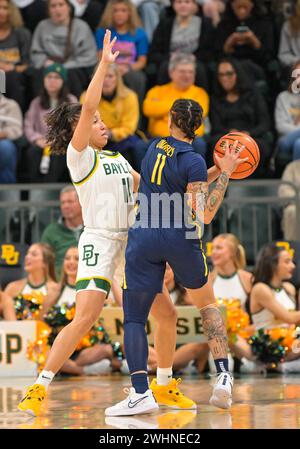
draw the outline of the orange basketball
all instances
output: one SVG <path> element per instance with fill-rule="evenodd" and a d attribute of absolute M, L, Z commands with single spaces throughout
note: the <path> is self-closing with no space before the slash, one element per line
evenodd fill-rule
<path fill-rule="evenodd" d="M 259 148 L 255 140 L 247 134 L 240 132 L 231 132 L 225 135 L 219 139 L 215 146 L 214 153 L 214 161 L 217 166 L 215 155 L 216 154 L 220 157 L 224 156 L 226 141 L 229 141 L 230 147 L 237 139 L 238 143 L 237 148 L 239 148 L 243 145 L 245 146 L 244 150 L 240 154 L 240 158 L 244 158 L 248 157 L 247 161 L 240 164 L 236 170 L 230 177 L 232 179 L 243 179 L 248 177 L 255 171 L 258 166 L 260 159 L 260 153 Z"/>

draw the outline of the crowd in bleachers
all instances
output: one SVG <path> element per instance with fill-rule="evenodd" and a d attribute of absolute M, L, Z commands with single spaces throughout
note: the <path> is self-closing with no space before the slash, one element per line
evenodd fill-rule
<path fill-rule="evenodd" d="M 300 106 L 298 90 L 300 51 L 300 1 L 294 0 L 121 0 L 0 0 L 0 68 L 5 74 L 6 91 L 0 102 L 0 183 L 31 182 L 59 182 L 70 181 L 63 157 L 52 155 L 46 141 L 45 114 L 64 101 L 81 101 L 100 55 L 105 27 L 109 28 L 118 39 L 115 47 L 120 53 L 116 63 L 107 73 L 100 109 L 110 137 L 107 148 L 119 149 L 138 171 L 149 140 L 167 134 L 167 112 L 172 102 L 179 97 L 190 97 L 200 102 L 204 110 L 205 124 L 198 131 L 193 147 L 211 164 L 214 144 L 221 135 L 231 130 L 239 130 L 247 133 L 257 140 L 261 153 L 260 167 L 253 176 L 257 178 L 280 177 L 287 163 L 300 158 Z"/>

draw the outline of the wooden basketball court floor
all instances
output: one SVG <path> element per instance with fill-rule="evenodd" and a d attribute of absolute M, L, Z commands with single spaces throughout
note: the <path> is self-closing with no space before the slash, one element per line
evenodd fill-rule
<path fill-rule="evenodd" d="M 300 376 L 283 376 L 265 377 L 259 375 L 243 376 L 235 380 L 234 403 L 230 411 L 223 411 L 210 406 L 208 402 L 211 390 L 210 379 L 194 376 L 185 376 L 182 385 L 182 391 L 194 399 L 197 403 L 198 407 L 197 411 L 176 411 L 162 407 L 156 414 L 122 418 L 104 418 L 104 408 L 126 397 L 122 389 L 129 386 L 129 380 L 128 376 L 112 375 L 113 376 L 58 378 L 52 383 L 41 417 L 31 418 L 17 410 L 17 405 L 23 396 L 27 386 L 33 382 L 31 378 L 0 378 L 0 429 L 112 429 L 116 428 L 167 429 L 270 429 L 291 429 L 300 428 Z"/>

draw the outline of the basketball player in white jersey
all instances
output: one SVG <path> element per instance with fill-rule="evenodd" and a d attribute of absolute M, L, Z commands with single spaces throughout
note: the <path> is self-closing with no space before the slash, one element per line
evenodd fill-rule
<path fill-rule="evenodd" d="M 111 34 L 108 30 L 105 35 L 102 58 L 87 91 L 85 101 L 82 107 L 78 104 L 63 104 L 50 113 L 47 120 L 48 128 L 48 138 L 53 154 L 67 154 L 67 164 L 81 204 L 85 228 L 79 240 L 79 262 L 76 285 L 76 312 L 73 321 L 61 331 L 54 342 L 45 366 L 33 386 L 28 389 L 26 395 L 19 405 L 19 409 L 35 416 L 39 414 L 41 405 L 45 397 L 48 386 L 65 361 L 71 356 L 81 338 L 88 332 L 99 316 L 109 292 L 116 267 L 120 262 L 125 249 L 128 227 L 128 213 L 133 202 L 133 185 L 138 183 L 139 176 L 120 154 L 102 150 L 108 139 L 107 129 L 101 119 L 97 110 L 101 97 L 103 83 L 107 68 L 118 57 L 118 52 L 113 53 L 114 40 L 110 41 Z"/>
<path fill-rule="evenodd" d="M 82 108 L 79 104 L 62 104 L 51 113 L 47 120 L 49 141 L 52 153 L 65 154 L 67 147 L 67 164 L 81 204 L 85 228 L 79 240 L 79 262 L 76 286 L 76 313 L 72 322 L 61 331 L 54 342 L 45 366 L 33 386 L 29 387 L 25 396 L 18 406 L 19 410 L 38 416 L 48 387 L 57 372 L 74 351 L 81 338 L 87 333 L 98 318 L 110 289 L 114 273 L 124 256 L 128 229 L 130 223 L 128 218 L 133 204 L 133 192 L 137 190 L 140 176 L 119 153 L 102 150 L 108 139 L 107 129 L 97 111 L 101 97 L 104 78 L 108 65 L 114 62 L 119 53 L 112 51 L 115 39 L 110 42 L 110 30 L 105 33 L 102 59 L 88 88 Z M 169 297 L 161 294 L 155 300 L 150 313 L 156 318 L 156 348 L 161 369 L 157 377 L 166 393 L 166 404 L 173 407 L 187 409 L 196 407 L 195 403 L 180 392 L 176 381 L 170 373 L 175 350 L 176 336 L 176 313 Z M 172 382 L 172 394 L 168 391 Z"/>

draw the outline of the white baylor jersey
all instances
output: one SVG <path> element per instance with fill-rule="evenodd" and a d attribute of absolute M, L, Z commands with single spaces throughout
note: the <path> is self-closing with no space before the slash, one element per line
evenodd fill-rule
<path fill-rule="evenodd" d="M 84 150 L 80 152 L 75 150 L 70 142 L 67 151 L 67 165 L 74 185 L 77 191 L 82 209 L 83 219 L 85 227 L 96 230 L 105 230 L 113 232 L 126 231 L 130 227 L 129 217 L 134 205 L 133 184 L 132 168 L 123 156 L 119 153 L 103 150 L 98 152 L 89 146 Z"/>

